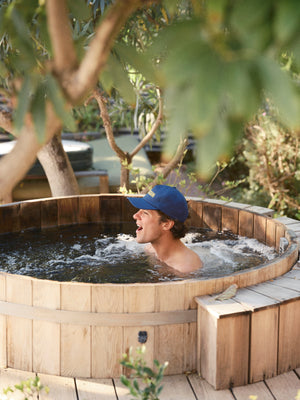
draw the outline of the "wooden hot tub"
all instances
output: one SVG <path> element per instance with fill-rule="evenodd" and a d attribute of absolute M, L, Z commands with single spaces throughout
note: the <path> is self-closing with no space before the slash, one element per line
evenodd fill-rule
<path fill-rule="evenodd" d="M 194 280 L 149 284 L 96 284 L 50 281 L 5 273 L 0 273 L 0 366 L 65 376 L 102 378 L 107 377 L 118 377 L 122 371 L 119 361 L 130 346 L 137 347 L 141 338 L 146 339 L 146 356 L 150 364 L 156 357 L 160 362 L 170 361 L 166 374 L 175 374 L 196 369 L 197 318 L 195 296 L 220 292 L 233 283 L 243 287 L 262 282 L 285 273 L 295 264 L 298 255 L 297 244 L 284 225 L 269 217 L 244 208 L 240 205 L 211 202 L 198 199 L 189 199 L 189 205 L 192 224 L 197 227 L 208 227 L 215 230 L 229 229 L 234 233 L 255 238 L 278 250 L 281 236 L 289 240 L 289 247 L 282 255 L 265 265 L 222 278 L 203 280 Z M 100 222 L 104 232 L 106 224 L 111 222 L 123 225 L 131 221 L 134 209 L 123 195 L 92 195 L 27 201 L 0 206 L 0 233 L 15 232 L 33 228 L 37 229 L 93 222 Z"/>

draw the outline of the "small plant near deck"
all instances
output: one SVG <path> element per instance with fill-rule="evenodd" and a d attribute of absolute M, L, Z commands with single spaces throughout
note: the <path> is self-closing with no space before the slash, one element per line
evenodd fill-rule
<path fill-rule="evenodd" d="M 159 400 L 159 396 L 163 388 L 161 384 L 165 370 L 169 363 L 160 364 L 157 360 L 154 360 L 154 369 L 148 367 L 144 358 L 146 348 L 144 345 L 136 350 L 137 355 L 134 357 L 132 354 L 132 348 L 130 348 L 129 353 L 124 355 L 120 363 L 131 372 L 130 373 L 129 378 L 122 374 L 120 378 L 122 383 L 128 388 L 130 393 L 135 399 L 144 400 Z"/>
<path fill-rule="evenodd" d="M 14 394 L 18 392 L 22 393 L 24 397 L 22 398 L 25 400 L 35 400 L 39 398 L 40 393 L 44 391 L 47 395 L 49 392 L 49 388 L 41 383 L 40 379 L 37 375 L 35 378 L 30 378 L 26 380 L 22 381 L 18 384 L 14 385 L 13 387 L 9 386 L 7 388 L 3 389 L 3 393 L 0 397 L 1 400 L 5 400 L 14 399 Z"/>
<path fill-rule="evenodd" d="M 249 398 L 249 400 L 259 400 L 258 396 L 254 395 L 250 395 Z M 295 398 L 295 400 L 300 400 L 300 391 L 299 389 Z"/>

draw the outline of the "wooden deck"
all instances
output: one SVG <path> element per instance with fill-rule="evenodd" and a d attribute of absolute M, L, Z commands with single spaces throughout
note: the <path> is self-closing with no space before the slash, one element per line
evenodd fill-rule
<path fill-rule="evenodd" d="M 300 368 L 270 379 L 257 383 L 226 390 L 215 391 L 208 383 L 195 374 L 186 376 L 182 375 L 168 376 L 164 377 L 163 384 L 164 387 L 160 399 L 163 400 L 248 400 L 250 396 L 257 396 L 257 400 L 294 400 L 300 390 Z M 42 384 L 47 385 L 50 390 L 48 396 L 44 393 L 40 394 L 39 400 L 127 400 L 131 399 L 126 388 L 116 379 L 108 379 L 94 380 L 66 378 L 41 374 L 38 374 Z M 11 369 L 2 369 L 0 372 L 0 399 L 4 389 L 36 375 L 32 373 Z M 22 397 L 15 396 L 8 398 L 21 399 Z"/>

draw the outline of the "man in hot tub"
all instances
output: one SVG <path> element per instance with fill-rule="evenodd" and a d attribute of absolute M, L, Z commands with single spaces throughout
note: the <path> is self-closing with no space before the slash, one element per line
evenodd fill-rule
<path fill-rule="evenodd" d="M 187 230 L 184 223 L 188 216 L 188 210 L 187 203 L 183 195 L 174 187 L 163 185 L 155 185 L 143 198 L 137 197 L 128 197 L 128 199 L 133 206 L 140 210 L 133 215 L 137 225 L 136 237 L 137 243 L 150 243 L 146 248 L 148 252 L 154 254 L 158 260 L 171 267 L 180 273 L 186 274 L 196 270 L 202 267 L 202 262 L 199 256 L 185 245 L 180 239 L 184 236 Z"/>

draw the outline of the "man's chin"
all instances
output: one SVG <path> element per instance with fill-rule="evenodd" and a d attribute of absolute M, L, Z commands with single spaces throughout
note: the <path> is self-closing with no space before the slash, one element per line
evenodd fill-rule
<path fill-rule="evenodd" d="M 146 243 L 143 239 L 138 237 L 137 235 L 135 239 L 136 241 L 136 242 L 141 244 Z"/>

